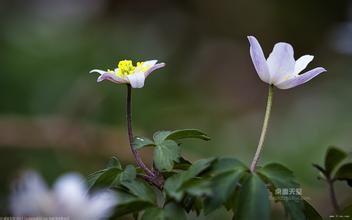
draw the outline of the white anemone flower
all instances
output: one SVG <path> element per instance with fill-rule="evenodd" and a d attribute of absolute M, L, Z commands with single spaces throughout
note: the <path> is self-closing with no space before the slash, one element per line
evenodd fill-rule
<path fill-rule="evenodd" d="M 315 57 L 311 55 L 305 55 L 301 57 L 297 60 L 294 59 L 294 52 L 293 48 L 290 44 L 282 42 L 275 44 L 273 50 L 266 60 L 261 47 L 257 39 L 253 36 L 247 36 L 250 44 L 250 55 L 256 70 L 261 80 L 267 83 L 275 86 L 280 89 L 289 89 L 298 86 L 307 82 L 321 73 L 326 71 L 324 68 L 320 67 L 315 68 L 302 74 L 300 74 Z"/>
<path fill-rule="evenodd" d="M 52 190 L 50 190 L 43 180 L 36 172 L 30 171 L 31 172 L 26 172 L 15 186 L 10 198 L 10 208 L 13 215 L 17 217 L 66 217 L 72 220 L 96 220 L 107 219 L 112 213 L 113 209 L 117 203 L 116 195 L 110 191 L 103 191 L 97 192 L 90 196 L 87 193 L 88 189 L 84 183 L 84 179 L 80 175 L 72 173 L 71 174 L 67 174 L 59 178 L 54 185 Z"/>
<path fill-rule="evenodd" d="M 123 60 L 118 63 L 118 67 L 113 70 L 108 69 L 107 71 L 96 69 L 91 70 L 90 73 L 94 73 L 95 72 L 100 74 L 96 82 L 100 82 L 104 80 L 108 80 L 118 84 L 130 84 L 132 88 L 143 88 L 145 80 L 154 70 L 164 67 L 166 63 L 157 63 L 157 60 L 152 60 L 141 62 L 137 62 L 137 66 L 134 66 L 131 60 Z"/>

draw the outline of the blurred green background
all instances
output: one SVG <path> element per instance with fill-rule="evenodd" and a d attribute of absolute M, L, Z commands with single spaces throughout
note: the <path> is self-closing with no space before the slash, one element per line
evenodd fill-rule
<path fill-rule="evenodd" d="M 329 71 L 304 85 L 290 90 L 276 90 L 269 130 L 261 162 L 277 161 L 290 167 L 302 184 L 303 194 L 325 216 L 332 210 L 325 184 L 317 180 L 311 163 L 322 163 L 324 153 L 329 145 L 335 145 L 346 150 L 351 150 L 352 136 L 352 1 L 290 0 L 286 1 L 274 0 L 178 0 L 123 1 L 113 0 L 25 0 L 0 1 L 0 173 L 0 213 L 6 213 L 7 198 L 11 182 L 19 172 L 29 168 L 39 170 L 50 183 L 58 176 L 68 171 L 77 171 L 85 175 L 102 168 L 111 155 L 115 155 L 127 163 L 133 161 L 128 147 L 125 126 L 125 87 L 108 82 L 96 83 L 97 75 L 87 73 L 94 68 L 106 69 L 115 67 L 119 59 L 143 60 L 154 59 L 167 63 L 166 67 L 153 73 L 147 80 L 144 89 L 133 89 L 133 122 L 136 135 L 149 135 L 158 130 L 185 128 L 198 128 L 209 134 L 213 139 L 209 142 L 188 141 L 183 147 L 184 156 L 193 160 L 205 157 L 225 155 L 237 157 L 248 164 L 255 151 L 262 123 L 268 86 L 258 78 L 249 55 L 249 47 L 246 36 L 253 35 L 258 38 L 267 57 L 276 41 L 290 42 L 295 49 L 295 58 L 308 53 L 316 56 L 308 68 L 323 66 Z M 338 199 L 342 203 L 352 199 L 351 190 L 341 183 L 337 188 Z M 146 159 L 150 158 L 150 153 L 146 151 Z"/>

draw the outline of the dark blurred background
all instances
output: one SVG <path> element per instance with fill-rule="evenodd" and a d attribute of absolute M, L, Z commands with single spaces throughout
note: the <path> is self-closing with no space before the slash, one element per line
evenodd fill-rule
<path fill-rule="evenodd" d="M 39 0 L 13 1 L 0 1 L 0 197 L 0 213 L 6 213 L 7 198 L 11 181 L 20 171 L 29 168 L 39 170 L 49 182 L 54 181 L 57 176 L 68 171 L 77 171 L 85 175 L 102 168 L 107 160 L 114 154 L 126 163 L 133 161 L 127 143 L 125 124 L 125 87 L 108 82 L 96 83 L 97 75 L 87 73 L 94 68 L 106 69 L 115 67 L 119 59 L 131 59 L 136 61 L 154 59 L 167 63 L 166 67 L 153 73 L 146 81 L 145 88 L 133 90 L 133 122 L 136 134 L 151 136 L 153 132 L 159 130 L 185 128 L 198 128 L 209 134 L 213 139 L 209 142 L 190 141 L 182 146 L 185 157 L 193 160 L 205 157 L 225 155 L 239 158 L 248 164 L 255 151 L 262 123 L 268 86 L 258 78 L 249 55 L 249 47 L 246 36 L 255 35 L 260 42 L 267 57 L 277 41 L 290 42 L 295 49 L 295 58 L 308 53 L 316 56 L 308 68 L 323 66 L 329 71 L 301 87 L 289 90 L 276 90 L 271 121 L 261 162 L 279 161 L 292 169 L 302 185 L 304 197 L 325 215 L 331 211 L 331 207 L 326 186 L 316 178 L 316 173 L 311 166 L 312 162 L 322 163 L 324 153 L 329 145 L 335 145 L 346 150 L 351 150 L 352 134 L 352 1 L 291 0 L 287 1 L 275 0 L 178 0 L 121 1 L 107 0 L 63 0 L 57 1 Z M 351 190 L 341 183 L 337 188 L 338 199 L 343 203 L 351 199 Z M 223 215 L 221 210 L 208 219 Z M 278 206 L 274 212 L 283 213 Z M 150 154 L 146 151 L 146 158 L 150 160 Z"/>

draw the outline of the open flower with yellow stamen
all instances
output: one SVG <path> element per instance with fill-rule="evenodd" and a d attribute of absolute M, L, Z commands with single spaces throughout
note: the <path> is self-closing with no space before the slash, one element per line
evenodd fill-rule
<path fill-rule="evenodd" d="M 90 70 L 90 74 L 91 73 L 95 72 L 100 74 L 96 82 L 100 82 L 104 80 L 108 80 L 120 84 L 130 84 L 132 88 L 143 88 L 145 79 L 150 75 L 150 73 L 157 69 L 164 67 L 166 63 L 157 63 L 157 60 L 151 60 L 143 62 L 137 62 L 136 66 L 134 66 L 131 60 L 123 60 L 118 63 L 118 67 L 113 70 L 109 70 L 105 71 L 97 69 Z"/>

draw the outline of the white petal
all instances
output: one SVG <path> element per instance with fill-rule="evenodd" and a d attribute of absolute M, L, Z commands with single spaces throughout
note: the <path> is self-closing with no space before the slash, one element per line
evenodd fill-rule
<path fill-rule="evenodd" d="M 93 195 L 90 199 L 89 204 L 87 208 L 87 217 L 90 219 L 105 219 L 109 217 L 112 213 L 114 207 L 117 203 L 118 201 L 116 196 L 114 192 L 109 190 L 106 191 L 98 192 Z"/>
<path fill-rule="evenodd" d="M 84 211 L 85 207 L 87 203 L 87 189 L 83 179 L 80 175 L 74 174 L 67 174 L 57 180 L 53 188 L 55 196 L 61 208 L 61 214 L 65 214 L 71 216 L 78 216 L 79 212 Z"/>
<path fill-rule="evenodd" d="M 281 80 L 282 77 L 286 75 L 291 74 L 294 72 L 295 66 L 295 62 L 293 49 L 291 45 L 287 43 L 280 42 L 280 43 L 275 44 L 275 45 L 272 52 L 269 56 L 267 60 L 267 62 L 269 69 L 271 77 L 271 83 L 275 84 L 276 83 Z"/>
<path fill-rule="evenodd" d="M 314 56 L 310 55 L 305 55 L 301 57 L 296 61 L 295 65 L 294 74 L 298 74 L 306 68 L 309 63 L 313 60 Z"/>
<path fill-rule="evenodd" d="M 155 65 L 156 64 L 158 60 L 147 60 L 149 61 L 145 61 L 143 62 L 143 66 L 151 67 Z"/>
<path fill-rule="evenodd" d="M 109 73 L 107 71 L 96 69 L 91 70 L 89 73 L 99 73 L 101 75 L 105 73 Z"/>
<path fill-rule="evenodd" d="M 134 88 L 142 88 L 144 85 L 145 78 L 145 74 L 142 72 L 138 72 L 127 76 L 128 79 L 133 89 Z"/>
<path fill-rule="evenodd" d="M 166 64 L 164 63 L 161 63 L 157 64 L 148 69 L 144 74 L 145 74 L 145 77 L 149 76 L 152 72 L 158 69 L 165 67 Z"/>
<path fill-rule="evenodd" d="M 261 80 L 267 83 L 270 83 L 270 75 L 268 67 L 264 54 L 260 45 L 256 38 L 253 36 L 248 36 L 248 38 L 250 45 L 250 55 L 255 68 Z"/>
<path fill-rule="evenodd" d="M 54 201 L 49 190 L 48 190 L 47 186 L 40 176 L 35 172 L 31 171 L 25 173 L 21 178 L 18 183 L 14 185 L 14 189 L 10 197 L 10 205 L 11 213 L 16 216 L 40 216 L 38 215 L 46 216 L 55 214 L 55 208 Z"/>

